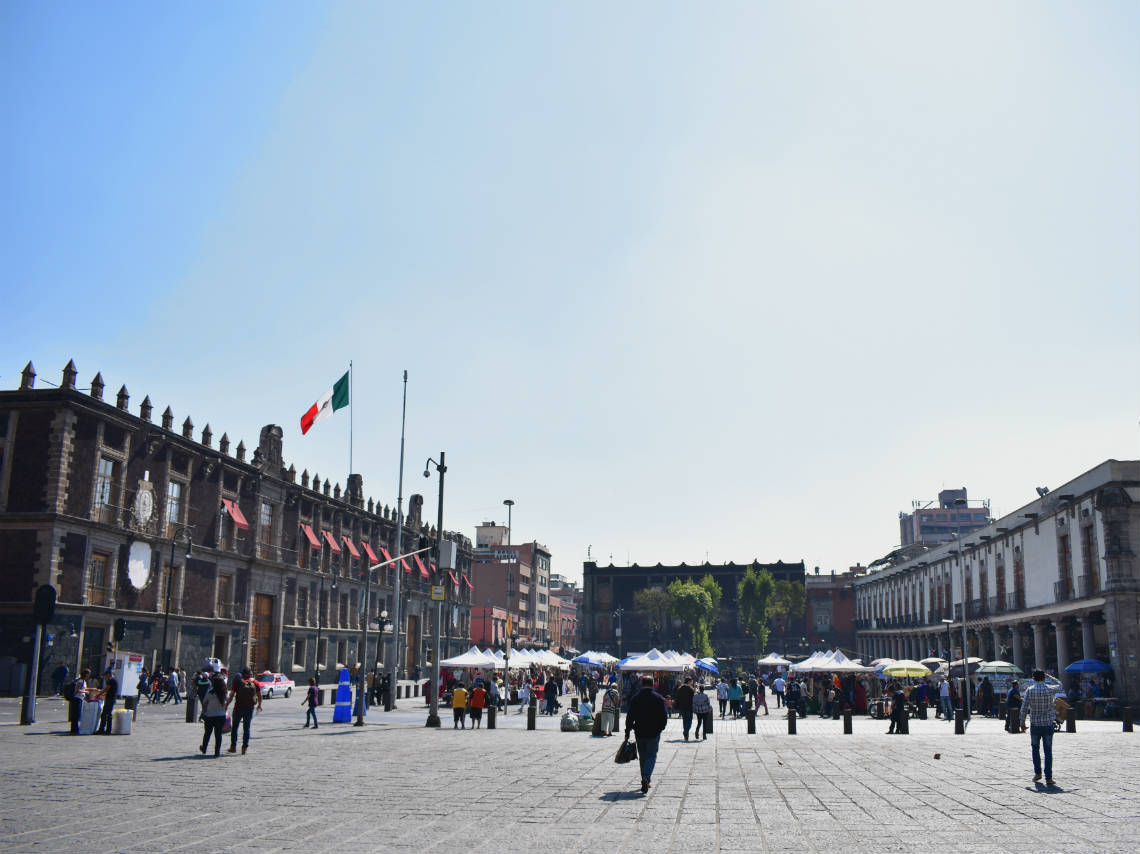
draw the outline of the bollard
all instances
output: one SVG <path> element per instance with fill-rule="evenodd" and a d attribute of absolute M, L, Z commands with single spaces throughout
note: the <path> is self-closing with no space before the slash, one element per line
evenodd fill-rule
<path fill-rule="evenodd" d="M 570 703 L 572 711 L 577 712 L 579 709 L 579 697 L 572 697 Z"/>
<path fill-rule="evenodd" d="M 714 722 L 715 715 L 712 711 L 706 713 L 705 722 L 705 734 L 711 734 L 714 730 Z"/>
<path fill-rule="evenodd" d="M 198 697 L 195 690 L 188 690 L 185 704 L 186 708 L 185 717 L 185 722 L 190 723 L 198 723 L 197 711 Z"/>
<path fill-rule="evenodd" d="M 1066 733 L 1076 733 L 1076 710 L 1070 706 L 1066 713 Z"/>
<path fill-rule="evenodd" d="M 899 719 L 896 731 L 897 734 L 909 734 L 909 715 L 905 709 L 904 709 Z"/>
<path fill-rule="evenodd" d="M 960 706 L 954 710 L 955 718 L 955 735 L 965 734 L 965 722 L 964 711 Z"/>
<path fill-rule="evenodd" d="M 487 729 L 496 729 L 496 720 L 497 710 L 494 704 L 492 704 L 486 707 L 487 719 Z"/>
<path fill-rule="evenodd" d="M 794 708 L 787 717 L 788 727 L 788 735 L 795 735 L 797 726 L 797 718 Z"/>
<path fill-rule="evenodd" d="M 852 712 L 848 709 L 843 711 L 843 733 L 850 736 L 853 732 L 852 725 Z"/>
<path fill-rule="evenodd" d="M 747 712 L 747 734 L 756 734 L 756 710 L 750 707 Z"/>
<path fill-rule="evenodd" d="M 536 730 L 536 723 L 537 707 L 533 703 L 527 707 L 527 723 L 526 730 Z"/>
<path fill-rule="evenodd" d="M 1133 732 L 1133 719 L 1131 706 L 1122 706 L 1121 709 L 1123 732 Z"/>

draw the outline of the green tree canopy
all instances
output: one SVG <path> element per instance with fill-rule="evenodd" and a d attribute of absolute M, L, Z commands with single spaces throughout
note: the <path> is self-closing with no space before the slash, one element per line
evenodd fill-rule
<path fill-rule="evenodd" d="M 676 579 L 668 586 L 667 591 L 672 598 L 672 613 L 680 619 L 689 629 L 693 648 L 699 657 L 708 656 L 713 654 L 709 638 L 709 619 L 713 612 L 713 600 L 706 588 L 690 580 L 683 581 Z"/>
<path fill-rule="evenodd" d="M 767 645 L 770 630 L 768 626 L 768 611 L 775 585 L 774 579 L 769 571 L 763 567 L 756 571 L 753 567 L 749 567 L 737 588 L 737 597 L 740 620 L 746 632 L 756 638 L 759 650 L 763 652 Z"/>
<path fill-rule="evenodd" d="M 659 630 L 665 628 L 667 618 L 672 609 L 673 597 L 665 590 L 656 587 L 635 591 L 633 599 L 635 611 L 644 618 L 647 624 L 656 624 Z"/>
<path fill-rule="evenodd" d="M 775 582 L 768 608 L 768 617 L 775 624 L 781 624 L 785 631 L 788 620 L 795 617 L 800 617 L 804 614 L 806 602 L 806 592 L 803 582 L 781 580 Z"/>

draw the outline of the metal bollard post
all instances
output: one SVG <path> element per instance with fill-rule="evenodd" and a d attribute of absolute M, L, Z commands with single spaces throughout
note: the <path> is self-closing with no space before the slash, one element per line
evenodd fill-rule
<path fill-rule="evenodd" d="M 843 733 L 850 736 L 853 732 L 852 723 L 852 712 L 848 709 L 843 711 Z"/>
<path fill-rule="evenodd" d="M 711 711 L 705 714 L 705 734 L 711 734 L 714 730 L 714 722 L 715 714 Z"/>
<path fill-rule="evenodd" d="M 537 708 L 533 703 L 527 707 L 527 723 L 526 730 L 536 730 L 536 722 Z"/>
<path fill-rule="evenodd" d="M 497 710 L 494 704 L 492 704 L 486 707 L 487 719 L 487 729 L 496 729 L 496 720 Z"/>
<path fill-rule="evenodd" d="M 897 730 L 897 734 L 909 734 L 909 713 L 904 709 L 899 719 Z"/>
<path fill-rule="evenodd" d="M 788 735 L 795 735 L 797 728 L 797 716 L 793 707 L 787 718 L 788 726 Z"/>
<path fill-rule="evenodd" d="M 955 734 L 957 735 L 965 733 L 965 720 L 964 711 L 960 706 L 954 710 L 955 718 Z"/>
<path fill-rule="evenodd" d="M 1133 716 L 1131 706 L 1124 705 L 1121 709 L 1123 732 L 1133 732 Z"/>
<path fill-rule="evenodd" d="M 575 712 L 577 712 L 579 708 L 579 697 L 572 697 L 570 701 L 571 709 Z"/>
<path fill-rule="evenodd" d="M 197 711 L 198 697 L 196 691 L 191 689 L 187 691 L 187 696 L 185 702 L 186 709 L 185 716 L 185 722 L 190 723 L 197 723 Z"/>
<path fill-rule="evenodd" d="M 747 734 L 756 734 L 756 710 L 750 707 L 747 712 Z"/>
<path fill-rule="evenodd" d="M 1071 707 L 1066 711 L 1066 733 L 1076 733 L 1077 730 L 1076 725 L 1076 712 L 1075 708 Z"/>

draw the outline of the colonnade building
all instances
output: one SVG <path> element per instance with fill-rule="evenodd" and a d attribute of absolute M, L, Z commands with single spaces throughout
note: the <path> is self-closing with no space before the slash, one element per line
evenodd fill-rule
<path fill-rule="evenodd" d="M 1052 491 L 1040 488 L 1037 500 L 976 530 L 964 532 L 961 540 L 928 547 L 917 545 L 901 548 L 889 566 L 855 579 L 857 647 L 865 661 L 883 657 L 921 659 L 933 654 L 956 658 L 963 655 L 1010 660 L 1028 672 L 1037 667 L 1060 675 L 1071 662 L 1083 658 L 1099 659 L 1112 665 L 1116 696 L 1134 705 L 1140 698 L 1140 569 L 1135 549 L 1140 545 L 1140 461 L 1108 460 Z M 961 650 L 964 605 L 968 648 Z"/>

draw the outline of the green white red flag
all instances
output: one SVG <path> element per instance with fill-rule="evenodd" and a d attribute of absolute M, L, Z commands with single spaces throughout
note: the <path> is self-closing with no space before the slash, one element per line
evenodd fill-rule
<path fill-rule="evenodd" d="M 317 422 L 329 416 L 334 412 L 349 405 L 349 373 L 346 373 L 308 409 L 301 418 L 301 428 L 304 435 Z"/>

